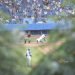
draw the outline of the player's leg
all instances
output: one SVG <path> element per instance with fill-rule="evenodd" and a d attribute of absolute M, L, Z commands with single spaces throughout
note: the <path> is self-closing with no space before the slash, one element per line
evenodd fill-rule
<path fill-rule="evenodd" d="M 29 57 L 31 56 L 27 57 L 27 65 L 30 66 L 31 66 L 31 57 Z"/>

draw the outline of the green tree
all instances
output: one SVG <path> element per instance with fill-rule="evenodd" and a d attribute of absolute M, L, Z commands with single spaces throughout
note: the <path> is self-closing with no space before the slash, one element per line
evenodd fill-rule
<path fill-rule="evenodd" d="M 0 75 L 25 75 L 26 73 L 26 68 L 25 61 L 26 63 L 25 59 L 24 54 L 22 49 L 24 48 L 16 44 L 16 40 L 13 38 L 17 36 L 16 35 L 14 36 L 11 31 L 6 30 L 3 26 L 4 25 L 0 25 Z"/>
<path fill-rule="evenodd" d="M 5 22 L 10 19 L 10 15 L 9 14 L 4 12 L 1 10 L 0 11 L 0 23 L 5 24 L 3 23 L 7 23 Z"/>

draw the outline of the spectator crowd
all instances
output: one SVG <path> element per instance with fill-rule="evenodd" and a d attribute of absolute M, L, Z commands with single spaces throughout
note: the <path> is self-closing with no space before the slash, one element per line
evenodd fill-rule
<path fill-rule="evenodd" d="M 5 11 L 8 10 L 6 11 L 10 14 L 11 18 L 9 22 L 8 20 L 7 22 L 14 23 L 23 23 L 23 21 L 25 18 L 29 18 L 33 19 L 33 23 L 34 21 L 35 23 L 39 21 L 47 22 L 46 21 L 47 16 L 52 15 L 61 15 L 59 13 L 63 12 L 64 10 L 65 12 L 70 14 L 70 13 L 74 14 L 75 13 L 73 9 L 71 8 L 66 8 L 62 7 L 63 0 L 0 0 L 0 7 L 4 7 Z M 27 20 L 26 23 L 28 23 Z"/>

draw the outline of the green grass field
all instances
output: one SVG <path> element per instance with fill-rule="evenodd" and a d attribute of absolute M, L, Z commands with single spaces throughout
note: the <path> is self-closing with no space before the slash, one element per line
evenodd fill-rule
<path fill-rule="evenodd" d="M 75 47 L 73 42 L 75 41 L 69 42 L 68 43 L 66 39 L 65 38 L 67 37 L 60 37 L 60 35 L 51 34 L 49 38 L 45 39 L 50 41 L 47 42 L 47 41 L 44 43 L 37 43 L 34 41 L 33 40 L 36 40 L 32 38 L 34 37 L 31 38 L 33 39 L 32 42 L 30 43 L 26 43 L 25 45 L 23 41 L 23 43 L 15 44 L 11 44 L 11 46 L 9 42 L 9 45 L 8 43 L 4 43 L 3 46 L 4 47 L 0 49 L 3 49 L 1 50 L 2 54 L 1 52 L 2 56 L 4 53 L 4 55 L 6 59 L 6 60 L 7 61 L 3 60 L 5 64 L 2 63 L 1 67 L 3 67 L 4 69 L 4 67 L 9 70 L 10 66 L 11 67 L 13 72 L 15 68 L 15 72 L 17 71 L 17 73 L 19 72 L 22 74 L 18 74 L 16 75 L 44 75 L 42 74 L 46 75 L 46 72 L 45 74 L 46 70 L 48 73 L 47 75 L 51 75 L 50 72 L 51 67 L 50 69 L 50 67 L 52 63 L 52 62 L 56 61 L 56 62 L 61 64 L 61 66 L 64 65 L 65 67 L 65 62 L 66 58 L 68 61 L 69 59 L 67 56 L 71 56 L 70 57 L 70 61 L 72 56 L 73 60 L 74 59 L 72 54 L 70 55 L 69 55 L 70 53 L 74 53 L 75 52 L 71 50 L 74 50 L 74 46 Z M 26 51 L 29 47 L 30 48 L 32 53 L 32 63 L 31 61 L 32 66 L 31 67 L 27 66 L 26 55 Z M 8 46 L 10 45 L 10 47 Z M 15 73 L 15 75 L 17 74 Z M 23 74 L 21 73 L 25 73 Z"/>
<path fill-rule="evenodd" d="M 20 52 L 17 53 L 20 54 L 20 55 L 19 59 L 20 57 L 22 61 L 22 68 L 23 66 L 22 71 L 26 70 L 25 71 L 28 75 L 32 70 L 33 68 L 37 66 L 40 61 L 44 56 L 44 54 L 40 51 L 39 47 L 29 47 L 31 49 L 32 55 L 32 67 L 28 67 L 26 63 L 26 58 L 25 54 L 27 49 L 29 48 L 24 46 L 22 46 L 15 49 L 18 49 Z"/>

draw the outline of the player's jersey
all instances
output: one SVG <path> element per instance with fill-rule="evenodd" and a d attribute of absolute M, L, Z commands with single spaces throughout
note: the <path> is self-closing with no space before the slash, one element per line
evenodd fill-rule
<path fill-rule="evenodd" d="M 30 51 L 29 52 L 27 49 L 26 56 L 32 56 Z"/>

